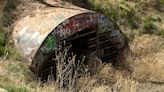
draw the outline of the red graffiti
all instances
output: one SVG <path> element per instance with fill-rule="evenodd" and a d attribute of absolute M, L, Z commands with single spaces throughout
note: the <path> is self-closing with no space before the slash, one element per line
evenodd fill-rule
<path fill-rule="evenodd" d="M 97 23 L 98 19 L 99 16 L 96 14 L 81 14 L 83 15 L 74 16 L 74 17 L 69 19 L 65 21 L 56 28 L 57 29 L 53 31 L 62 38 L 65 38 L 69 36 L 74 33 L 78 32 L 84 29 L 89 27 L 95 23 Z"/>

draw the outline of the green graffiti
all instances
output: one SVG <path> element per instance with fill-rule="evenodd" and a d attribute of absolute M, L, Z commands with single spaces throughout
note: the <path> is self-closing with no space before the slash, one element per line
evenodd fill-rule
<path fill-rule="evenodd" d="M 57 44 L 56 37 L 52 35 L 51 35 L 49 36 L 48 36 L 47 40 L 46 38 L 45 46 L 47 50 L 52 50 L 55 46 L 56 48 L 56 42 Z"/>

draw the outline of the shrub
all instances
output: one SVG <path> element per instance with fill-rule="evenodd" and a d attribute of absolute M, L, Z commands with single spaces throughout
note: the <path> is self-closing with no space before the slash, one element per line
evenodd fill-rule
<path fill-rule="evenodd" d="M 164 38 L 164 29 L 160 29 L 161 30 L 157 30 L 155 33 L 156 35 L 163 36 Z"/>
<path fill-rule="evenodd" d="M 3 55 L 3 54 L 5 50 L 5 46 L 4 48 L 5 44 L 5 35 L 3 31 L 2 32 L 2 28 L 0 28 L 0 56 Z"/>
<path fill-rule="evenodd" d="M 139 37 L 139 34 L 140 32 L 136 30 L 131 30 L 133 31 L 126 31 L 125 34 L 129 40 L 129 41 L 133 41 L 138 35 Z"/>
<path fill-rule="evenodd" d="M 164 5 L 164 0 L 159 0 L 160 4 L 163 5 Z"/>
<path fill-rule="evenodd" d="M 121 25 L 125 26 L 129 26 L 133 28 L 138 28 L 138 24 L 140 19 L 137 16 L 136 12 L 137 8 L 136 10 L 137 6 L 133 3 L 128 3 L 127 1 L 121 0 L 123 1 L 107 0 L 102 1 L 100 0 L 89 0 L 92 5 L 93 5 L 95 10 L 98 12 L 102 13 L 106 16 L 110 18 L 118 24 Z"/>
<path fill-rule="evenodd" d="M 17 50 L 15 50 L 15 47 L 14 49 L 12 45 L 7 43 L 7 41 L 5 37 L 6 37 L 6 35 L 2 28 L 0 28 L 0 56 L 1 56 L 7 53 L 8 56 L 14 59 L 18 59 L 17 60 L 19 59 L 20 61 L 21 57 L 21 56 Z"/>
<path fill-rule="evenodd" d="M 7 90 L 7 92 L 28 92 L 27 88 L 26 87 L 22 87 L 21 85 L 21 87 L 17 87 L 17 85 L 6 84 L 3 88 Z"/>
<path fill-rule="evenodd" d="M 13 20 L 14 17 L 13 12 L 16 8 L 19 3 L 19 1 L 17 0 L 0 0 L 0 3 L 3 4 L 3 10 L 2 8 L 3 12 L 2 10 L 3 14 L 2 19 L 1 18 L 2 26 L 9 26 Z"/>
<path fill-rule="evenodd" d="M 11 25 L 12 17 L 9 13 L 8 13 L 4 13 L 2 19 L 3 26 L 9 26 L 10 23 Z"/>
<path fill-rule="evenodd" d="M 144 28 L 143 33 L 153 34 L 155 30 L 153 29 L 155 29 L 155 25 L 153 23 L 153 19 L 151 17 L 147 17 L 147 19 L 146 17 L 143 23 L 143 30 Z"/>

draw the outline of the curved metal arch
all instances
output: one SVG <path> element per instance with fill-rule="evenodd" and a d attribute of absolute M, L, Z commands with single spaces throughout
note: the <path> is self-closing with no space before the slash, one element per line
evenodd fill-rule
<path fill-rule="evenodd" d="M 94 12 L 92 13 L 82 13 L 71 17 L 67 19 L 62 22 L 51 31 L 44 40 L 37 51 L 32 61 L 32 63 L 42 63 L 44 58 L 44 55 L 54 50 L 58 44 L 60 40 L 65 39 L 78 32 L 82 31 L 84 29 L 97 23 L 97 24 L 100 23 L 101 19 L 99 18 L 104 17 L 106 17 L 98 13 L 94 13 Z M 51 42 L 49 41 L 56 42 L 55 45 L 53 42 L 50 47 L 47 44 Z M 74 21 L 78 21 L 78 22 L 72 22 Z M 80 23 L 79 20 L 80 20 L 81 20 Z M 50 39 L 53 38 L 55 39 Z M 87 21 L 89 22 L 86 22 Z M 72 24 L 73 23 L 75 24 Z M 79 23 L 81 24 L 78 24 Z M 73 30 L 70 30 L 71 29 Z M 49 47 L 46 47 L 47 46 Z"/>

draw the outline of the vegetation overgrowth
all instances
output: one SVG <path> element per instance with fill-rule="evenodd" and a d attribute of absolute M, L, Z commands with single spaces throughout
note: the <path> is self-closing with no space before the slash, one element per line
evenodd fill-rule
<path fill-rule="evenodd" d="M 164 0 L 77 0 L 68 0 L 73 3 L 76 2 L 76 5 L 83 6 L 84 8 L 87 3 L 86 7 L 98 12 L 102 13 L 109 18 L 116 22 L 125 35 L 128 37 L 130 46 L 130 51 L 125 62 L 125 66 L 114 67 L 111 63 L 106 64 L 102 64 L 99 60 L 91 58 L 92 62 L 96 62 L 96 65 L 92 67 L 82 67 L 86 70 L 96 70 L 94 71 L 90 71 L 93 75 L 88 74 L 86 71 L 81 74 L 77 74 L 72 80 L 68 78 L 64 81 L 60 74 L 64 74 L 68 76 L 72 76 L 73 75 L 64 72 L 59 68 L 59 72 L 58 81 L 55 82 L 50 78 L 47 83 L 43 84 L 35 80 L 35 78 L 29 69 L 29 62 L 24 61 L 19 53 L 15 50 L 13 46 L 12 39 L 10 39 L 10 34 L 12 30 L 13 24 L 20 18 L 14 15 L 19 15 L 21 10 L 21 13 L 27 13 L 26 11 L 22 11 L 22 9 L 26 10 L 31 9 L 32 5 L 37 5 L 38 2 L 34 0 L 0 0 L 0 92 L 56 92 L 63 91 L 98 92 L 164 92 L 164 29 Z M 63 87 L 63 82 L 68 81 L 69 87 Z M 74 61 L 73 59 L 69 66 L 75 68 L 72 64 Z M 61 61 L 58 66 L 64 66 Z M 84 76 L 79 78 L 76 76 L 83 76 Z M 85 5 L 81 4 L 85 2 Z"/>

